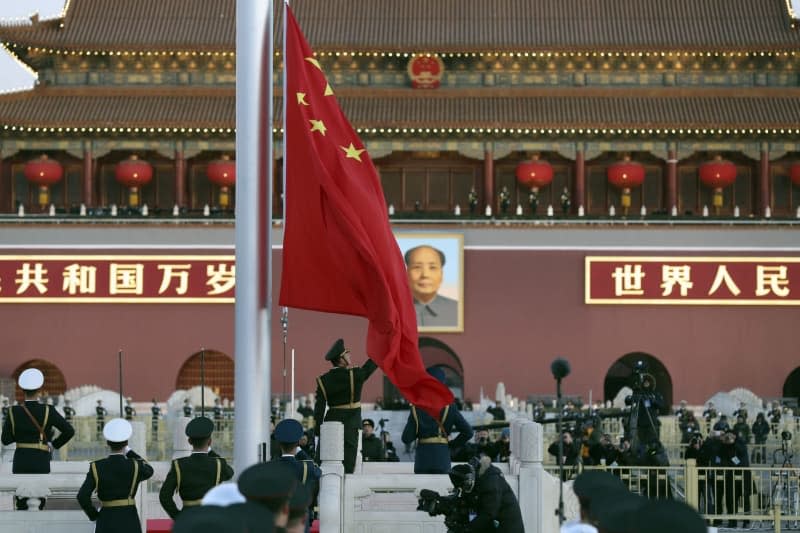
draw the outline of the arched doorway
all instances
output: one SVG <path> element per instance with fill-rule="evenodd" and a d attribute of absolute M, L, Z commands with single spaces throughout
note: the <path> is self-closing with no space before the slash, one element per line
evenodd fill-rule
<path fill-rule="evenodd" d="M 12 374 L 12 378 L 15 385 L 16 385 L 19 375 L 25 370 L 29 368 L 35 368 L 40 370 L 44 376 L 44 383 L 41 392 L 42 397 L 52 396 L 56 397 L 62 394 L 66 391 L 66 382 L 63 373 L 57 366 L 50 362 L 42 359 L 33 359 L 17 367 Z M 15 389 L 15 397 L 17 401 L 23 401 L 23 395 L 22 390 L 17 387 Z"/>
<path fill-rule="evenodd" d="M 656 386 L 655 390 L 660 393 L 664 400 L 664 405 L 661 411 L 662 414 L 669 414 L 673 401 L 673 387 L 670 375 L 665 366 L 655 357 L 649 354 L 641 352 L 631 352 L 616 360 L 609 369 L 604 380 L 604 397 L 606 401 L 613 400 L 621 389 L 626 386 L 631 386 L 631 378 L 635 365 L 641 360 L 646 366 L 646 372 L 655 378 Z"/>
<path fill-rule="evenodd" d="M 211 350 L 205 350 L 205 385 L 222 398 L 232 400 L 234 392 L 234 362 L 229 356 L 222 352 Z M 179 371 L 176 381 L 176 388 L 187 390 L 195 386 L 199 386 L 201 382 L 201 352 L 197 352 L 188 358 Z"/>
<path fill-rule="evenodd" d="M 445 373 L 445 383 L 457 398 L 463 399 L 464 383 L 464 372 L 462 363 L 456 353 L 446 344 L 432 337 L 419 337 L 419 347 L 421 356 L 425 368 L 436 367 L 442 368 Z M 387 407 L 398 406 L 404 402 L 398 390 L 390 380 L 384 376 L 383 397 L 383 404 Z"/>
<path fill-rule="evenodd" d="M 795 402 L 794 407 L 800 405 L 800 367 L 796 367 L 789 375 L 784 383 L 783 387 L 782 396 L 787 399 L 793 400 Z"/>

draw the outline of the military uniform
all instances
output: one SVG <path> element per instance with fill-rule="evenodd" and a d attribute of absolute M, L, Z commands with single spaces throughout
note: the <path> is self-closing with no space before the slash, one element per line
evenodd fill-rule
<path fill-rule="evenodd" d="M 174 492 L 178 492 L 183 502 L 183 508 L 200 505 L 203 497 L 208 490 L 233 477 L 233 470 L 222 457 L 210 450 L 206 452 L 194 451 L 190 456 L 174 460 L 159 493 L 159 499 L 162 506 L 171 518 L 175 519 L 180 513 L 173 499 Z M 210 419 L 203 417 L 193 419 L 187 426 L 186 431 L 187 438 L 199 439 L 210 438 L 214 425 Z"/>
<path fill-rule="evenodd" d="M 151 430 L 153 435 L 157 435 L 159 426 L 159 421 L 161 414 L 161 409 L 155 401 L 153 401 L 153 405 L 151 407 Z"/>
<path fill-rule="evenodd" d="M 184 404 L 182 409 L 184 418 L 185 417 L 191 417 L 193 413 L 193 407 L 186 401 Z"/>
<path fill-rule="evenodd" d="M 64 416 L 65 420 L 69 423 L 71 423 L 75 415 L 75 410 L 71 405 L 67 404 L 66 403 L 63 410 L 64 412 Z"/>
<path fill-rule="evenodd" d="M 223 412 L 223 408 L 219 401 L 220 400 L 216 400 L 213 409 L 213 418 L 216 430 L 221 432 L 222 428 Z"/>
<path fill-rule="evenodd" d="M 346 473 L 354 472 L 358 443 L 358 432 L 361 422 L 361 410 L 360 397 L 363 384 L 373 373 L 378 367 L 372 360 L 368 360 L 363 366 L 352 368 L 335 367 L 317 378 L 316 403 L 314 413 L 317 430 L 324 421 L 337 421 L 344 424 L 344 464 Z M 335 361 L 347 353 L 342 339 L 339 339 L 329 351 L 325 358 L 329 361 Z M 325 415 L 326 402 L 329 409 Z"/>
<path fill-rule="evenodd" d="M 102 436 L 105 423 L 105 417 L 107 413 L 107 408 L 103 407 L 101 402 L 99 400 L 96 409 L 96 432 L 98 440 L 100 440 Z"/>
<path fill-rule="evenodd" d="M 136 412 L 133 406 L 129 403 L 124 407 L 125 417 L 125 419 L 131 422 L 136 415 Z"/>
<path fill-rule="evenodd" d="M 363 461 L 368 462 L 377 462 L 384 461 L 386 456 L 383 441 L 374 432 L 368 435 L 362 431 L 362 444 L 361 448 Z M 369 425 L 374 431 L 374 422 L 370 419 L 365 419 L 362 423 L 362 427 Z"/>
<path fill-rule="evenodd" d="M 296 474 L 297 478 L 304 487 L 312 501 L 315 499 L 318 492 L 318 485 L 322 473 L 320 468 L 301 450 L 297 455 L 283 453 L 276 460 L 290 467 Z M 284 445 L 294 445 L 296 448 L 300 439 L 303 435 L 303 429 L 301 424 L 295 420 L 291 419 L 284 419 L 275 428 L 274 436 L 277 441 Z"/>
<path fill-rule="evenodd" d="M 13 459 L 12 474 L 46 474 L 50 472 L 51 449 L 49 444 L 52 440 L 52 447 L 58 449 L 74 436 L 74 428 L 51 406 L 42 404 L 35 400 L 27 400 L 21 405 L 16 405 L 10 408 L 4 421 L 0 441 L 6 446 L 12 443 L 17 443 Z M 44 381 L 43 373 L 36 369 L 29 369 L 20 374 L 19 385 L 26 391 L 38 391 Z M 23 510 L 27 509 L 27 498 L 16 499 L 16 508 Z M 59 436 L 53 440 L 53 428 L 60 432 Z M 44 508 L 44 500 L 41 501 L 40 509 Z"/>
<path fill-rule="evenodd" d="M 228 507 L 232 512 L 244 518 L 249 531 L 255 532 L 262 531 L 272 531 L 268 525 L 268 519 L 278 521 L 281 517 L 272 515 L 268 508 L 279 508 L 288 503 L 298 483 L 290 467 L 279 461 L 271 461 L 266 463 L 261 463 L 248 467 L 239 477 L 237 485 L 242 495 L 248 500 L 244 503 L 232 505 Z"/>
<path fill-rule="evenodd" d="M 141 533 L 142 529 L 134 499 L 140 483 L 153 475 L 153 468 L 141 457 L 130 449 L 126 454 L 112 453 L 108 457 L 90 463 L 90 469 L 77 495 L 78 502 L 91 521 L 96 521 L 95 533 Z M 118 418 L 110 421 L 104 428 L 104 436 L 109 442 L 126 443 L 132 430 L 129 422 Z M 92 503 L 91 496 L 95 490 L 102 506 L 98 511 Z"/>

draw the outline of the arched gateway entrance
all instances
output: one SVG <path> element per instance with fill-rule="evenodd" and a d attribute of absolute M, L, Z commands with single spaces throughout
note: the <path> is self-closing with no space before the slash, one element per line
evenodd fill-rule
<path fill-rule="evenodd" d="M 448 345 L 432 337 L 419 337 L 419 347 L 421 356 L 425 368 L 436 367 L 442 368 L 445 373 L 446 384 L 457 398 L 463 399 L 464 389 L 464 369 L 459 357 Z M 383 405 L 387 408 L 401 405 L 404 401 L 398 390 L 388 378 L 384 376 L 383 391 Z"/>
<path fill-rule="evenodd" d="M 786 399 L 795 401 L 794 406 L 800 405 L 800 367 L 798 367 L 792 371 L 787 378 L 783 386 L 782 396 Z"/>
<path fill-rule="evenodd" d="M 211 350 L 205 350 L 204 363 L 205 385 L 212 390 L 221 398 L 233 400 L 234 388 L 234 360 L 222 352 Z M 199 386 L 201 381 L 201 353 L 199 352 L 189 357 L 180 369 L 176 381 L 176 388 L 187 390 L 195 386 Z"/>
<path fill-rule="evenodd" d="M 649 354 L 641 352 L 633 352 L 625 355 L 614 362 L 607 372 L 604 383 L 604 397 L 606 401 L 613 400 L 622 388 L 626 386 L 631 386 L 631 379 L 637 362 L 642 361 L 646 366 L 646 372 L 655 378 L 657 392 L 661 394 L 664 400 L 664 405 L 662 409 L 662 414 L 668 414 L 673 404 L 673 387 L 670 375 L 665 366 L 655 357 Z"/>

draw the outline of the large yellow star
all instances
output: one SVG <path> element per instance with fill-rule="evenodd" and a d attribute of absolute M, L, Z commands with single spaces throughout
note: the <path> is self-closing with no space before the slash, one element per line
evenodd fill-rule
<path fill-rule="evenodd" d="M 321 65 L 319 63 L 315 58 L 311 57 L 306 57 L 305 60 L 313 65 L 321 71 L 322 71 Z"/>
<path fill-rule="evenodd" d="M 312 126 L 310 132 L 318 131 L 324 136 L 326 132 L 327 129 L 322 120 L 318 120 L 310 119 L 309 122 L 310 122 Z"/>
<path fill-rule="evenodd" d="M 311 105 L 305 100 L 306 94 L 307 93 L 298 92 L 296 93 L 297 103 L 301 105 L 307 106 Z"/>
<path fill-rule="evenodd" d="M 345 153 L 347 158 L 351 158 L 361 162 L 361 155 L 366 149 L 356 149 L 352 142 L 348 147 L 340 146 L 340 147 Z"/>
<path fill-rule="evenodd" d="M 324 96 L 330 96 L 334 94 L 333 90 L 330 85 L 331 84 L 326 84 L 326 87 L 324 91 Z"/>

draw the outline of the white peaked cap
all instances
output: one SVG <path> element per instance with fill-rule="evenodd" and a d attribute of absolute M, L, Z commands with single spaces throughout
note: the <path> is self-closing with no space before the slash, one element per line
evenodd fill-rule
<path fill-rule="evenodd" d="M 240 492 L 236 483 L 232 482 L 227 482 L 216 486 L 209 490 L 202 499 L 202 505 L 226 506 L 238 503 L 243 503 L 247 500 Z"/>
<path fill-rule="evenodd" d="M 44 378 L 43 374 L 40 370 L 33 368 L 29 368 L 22 372 L 19 377 L 18 382 L 19 386 L 24 390 L 37 390 L 41 388 L 44 382 Z"/>
<path fill-rule="evenodd" d="M 119 418 L 115 418 L 108 422 L 103 429 L 103 434 L 106 440 L 110 442 L 124 442 L 128 440 L 132 434 L 132 425 L 126 420 Z"/>

